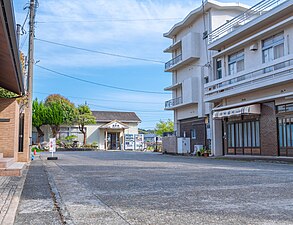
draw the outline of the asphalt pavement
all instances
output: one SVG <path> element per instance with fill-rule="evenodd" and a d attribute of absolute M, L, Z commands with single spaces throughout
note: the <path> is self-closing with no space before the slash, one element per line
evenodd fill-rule
<path fill-rule="evenodd" d="M 42 156 L 42 160 L 36 161 L 32 164 L 28 173 L 16 218 L 16 224 L 101 224 L 105 225 L 142 224 L 158 225 L 163 224 L 173 225 L 208 224 L 284 224 L 288 225 L 293 224 L 293 164 L 280 163 L 254 162 L 163 155 L 159 153 L 137 152 L 99 152 L 64 152 L 55 154 L 60 158 L 56 161 L 46 161 L 46 154 Z"/>

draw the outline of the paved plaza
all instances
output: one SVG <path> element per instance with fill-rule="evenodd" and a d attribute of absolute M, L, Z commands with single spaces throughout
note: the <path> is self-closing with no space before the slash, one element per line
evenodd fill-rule
<path fill-rule="evenodd" d="M 111 225 L 136 224 L 149 224 L 153 225 L 166 224 L 170 225 L 215 224 L 293 224 L 293 164 L 260 162 L 250 162 L 165 155 L 157 153 L 135 152 L 75 152 L 57 153 L 59 160 L 55 161 L 46 161 L 46 153 L 39 159 L 33 162 L 29 170 L 16 217 L 15 224 L 20 224 L 24 221 L 28 224 L 51 224 L 107 224 Z M 33 189 L 37 194 L 32 194 L 25 189 Z M 35 186 L 30 186 L 32 182 L 36 182 Z M 35 174 L 30 170 L 38 170 Z M 36 173 L 40 176 L 38 181 Z M 42 185 L 37 187 L 38 182 Z M 42 190 L 38 192 L 38 188 Z"/>

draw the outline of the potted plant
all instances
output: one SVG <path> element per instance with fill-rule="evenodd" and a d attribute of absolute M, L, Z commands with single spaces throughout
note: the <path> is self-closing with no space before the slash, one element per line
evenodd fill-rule
<path fill-rule="evenodd" d="M 205 157 L 209 157 L 209 156 L 211 152 L 212 151 L 208 149 L 204 149 L 203 157 L 204 156 Z"/>

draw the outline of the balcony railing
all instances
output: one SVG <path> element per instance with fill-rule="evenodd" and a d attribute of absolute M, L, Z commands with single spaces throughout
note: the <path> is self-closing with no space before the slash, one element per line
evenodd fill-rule
<path fill-rule="evenodd" d="M 166 70 L 173 66 L 174 65 L 175 65 L 181 61 L 182 59 L 182 54 L 179 55 L 169 61 L 165 64 L 165 70 Z"/>
<path fill-rule="evenodd" d="M 226 79 L 223 81 L 219 80 L 219 82 L 213 81 L 212 81 L 210 85 L 209 83 L 205 85 L 205 95 L 207 96 L 211 96 L 231 90 L 236 89 L 234 90 L 247 86 L 249 86 L 256 83 L 260 83 L 270 79 L 271 78 L 281 78 L 282 76 L 286 76 L 290 74 L 293 74 L 293 59 L 290 59 L 285 61 L 279 62 L 255 71 L 235 77 L 234 75 L 234 77 L 230 79 Z"/>
<path fill-rule="evenodd" d="M 222 37 L 228 34 L 239 27 L 253 20 L 271 10 L 281 4 L 288 1 L 289 0 L 263 0 L 249 9 L 243 13 L 234 18 L 213 31 L 208 35 L 209 44 L 213 43 L 213 42 Z"/>
<path fill-rule="evenodd" d="M 165 108 L 171 108 L 175 106 L 183 103 L 183 101 L 182 97 L 177 97 L 179 98 L 175 98 L 165 102 Z"/>

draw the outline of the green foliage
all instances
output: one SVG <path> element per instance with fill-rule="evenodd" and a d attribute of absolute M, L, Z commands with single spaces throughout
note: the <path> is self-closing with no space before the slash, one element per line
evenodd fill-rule
<path fill-rule="evenodd" d="M 155 133 L 160 136 L 162 136 L 164 132 L 173 132 L 174 130 L 174 125 L 173 120 L 172 122 L 169 118 L 169 120 L 165 122 L 161 120 L 156 124 Z"/>
<path fill-rule="evenodd" d="M 94 148 L 98 148 L 98 143 L 95 141 L 91 143 L 91 147 Z"/>
<path fill-rule="evenodd" d="M 138 130 L 139 134 L 151 134 L 155 133 L 155 131 L 150 129 L 145 130 L 147 129 L 143 129 L 139 128 Z"/>
<path fill-rule="evenodd" d="M 86 130 L 85 125 L 95 124 L 96 123 L 96 119 L 95 118 L 92 114 L 91 110 L 90 110 L 89 106 L 85 105 L 79 105 L 77 109 L 78 113 L 77 115 L 77 119 L 76 121 L 79 127 L 79 130 L 83 133 L 84 137 L 83 143 L 85 146 L 86 142 Z"/>
<path fill-rule="evenodd" d="M 0 98 L 13 98 L 18 96 L 18 95 L 1 87 L 0 88 Z"/>
<path fill-rule="evenodd" d="M 35 99 L 32 104 L 32 123 L 34 127 L 41 127 L 41 126 L 46 124 L 46 119 L 47 109 L 45 105 L 44 105 L 42 101 L 39 102 L 38 99 Z"/>
<path fill-rule="evenodd" d="M 64 138 L 65 140 L 66 141 L 71 142 L 78 137 L 75 135 L 71 135 L 69 136 L 68 136 Z"/>
<path fill-rule="evenodd" d="M 69 100 L 62 96 L 57 94 L 53 94 L 53 95 L 48 96 L 45 101 L 45 106 L 47 107 L 46 122 L 51 127 L 53 135 L 53 137 L 56 137 L 60 129 L 60 125 L 71 125 L 76 119 L 77 115 L 77 111 L 73 103 L 72 104 Z"/>
<path fill-rule="evenodd" d="M 81 127 L 87 125 L 94 124 L 96 123 L 96 119 L 95 118 L 92 114 L 91 110 L 90 110 L 89 106 L 85 105 L 79 105 L 77 109 L 78 111 L 77 122 L 80 126 Z"/>

